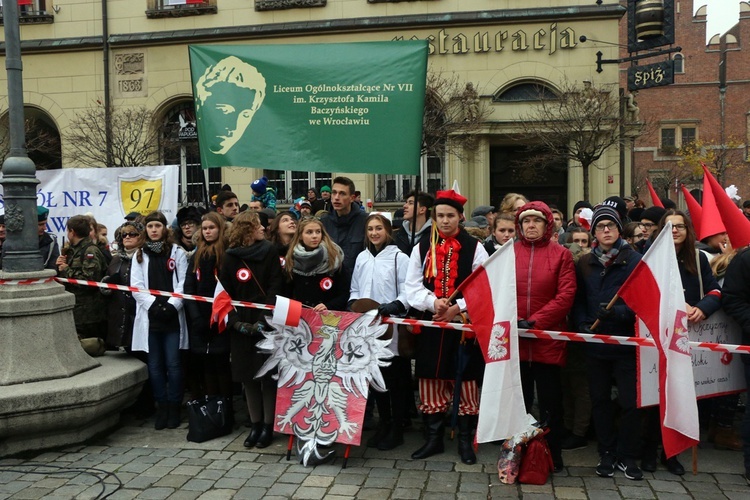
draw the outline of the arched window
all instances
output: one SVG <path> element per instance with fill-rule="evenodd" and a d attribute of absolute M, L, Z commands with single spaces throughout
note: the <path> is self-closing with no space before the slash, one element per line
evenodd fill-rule
<path fill-rule="evenodd" d="M 27 153 L 29 157 L 34 163 L 38 170 L 58 169 L 62 168 L 62 156 L 60 132 L 52 118 L 44 111 L 38 108 L 26 106 L 24 110 L 25 120 L 25 137 Z M 10 152 L 9 116 L 7 111 L 0 119 L 0 165 Z"/>
<path fill-rule="evenodd" d="M 684 57 L 682 54 L 678 53 L 674 54 L 673 58 L 674 64 L 674 72 L 680 74 L 684 73 Z"/>
<path fill-rule="evenodd" d="M 160 136 L 160 154 L 163 164 L 168 165 L 175 164 L 180 165 L 179 196 L 179 202 L 181 206 L 200 204 L 208 207 L 208 196 L 212 193 L 219 192 L 221 185 L 221 168 L 202 169 L 197 135 L 194 105 L 192 101 L 183 101 L 176 104 L 165 113 Z"/>
<path fill-rule="evenodd" d="M 537 81 L 533 82 L 524 82 L 513 85 L 509 87 L 498 90 L 493 97 L 493 102 L 519 102 L 528 101 L 553 100 L 558 98 L 557 94 L 551 88 L 540 82 Z"/>

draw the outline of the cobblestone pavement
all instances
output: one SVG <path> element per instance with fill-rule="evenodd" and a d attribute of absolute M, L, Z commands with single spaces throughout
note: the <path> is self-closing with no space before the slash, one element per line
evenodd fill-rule
<path fill-rule="evenodd" d="M 703 500 L 716 498 L 749 499 L 750 489 L 743 478 L 742 453 L 716 450 L 705 444 L 698 451 L 698 475 L 673 476 L 662 468 L 655 473 L 646 473 L 643 481 L 630 481 L 618 472 L 613 479 L 595 476 L 596 446 L 592 441 L 586 449 L 564 453 L 565 470 L 543 486 L 501 484 L 497 477 L 496 460 L 499 448 L 490 444 L 480 445 L 477 465 L 461 465 L 456 452 L 456 443 L 446 439 L 446 453 L 421 461 L 410 460 L 409 454 L 421 445 L 421 433 L 415 430 L 407 433 L 405 445 L 387 452 L 362 447 L 354 448 L 345 470 L 340 457 L 330 464 L 308 469 L 285 457 L 286 439 L 280 436 L 262 453 L 244 448 L 242 444 L 248 430 L 240 425 L 230 436 L 198 444 L 185 441 L 187 423 L 174 430 L 153 431 L 153 421 L 131 420 L 110 435 L 91 443 L 27 457 L 0 459 L 0 499 L 95 499 L 111 493 L 110 499 L 288 499 L 421 499 L 544 498 L 613 500 L 617 498 L 660 499 L 694 498 Z M 690 469 L 691 453 L 685 452 L 680 459 Z"/>

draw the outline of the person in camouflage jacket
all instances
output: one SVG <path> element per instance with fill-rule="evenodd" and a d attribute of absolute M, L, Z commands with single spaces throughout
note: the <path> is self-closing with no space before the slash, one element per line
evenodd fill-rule
<path fill-rule="evenodd" d="M 56 262 L 59 277 L 96 281 L 101 281 L 106 272 L 107 262 L 104 256 L 95 243 L 89 238 L 90 226 L 89 217 L 78 215 L 70 218 L 67 225 L 67 234 L 70 244 Z M 66 290 L 74 294 L 76 301 L 73 312 L 76 329 L 80 338 L 105 337 L 107 328 L 106 306 L 105 300 L 98 288 L 83 285 L 65 284 Z"/>

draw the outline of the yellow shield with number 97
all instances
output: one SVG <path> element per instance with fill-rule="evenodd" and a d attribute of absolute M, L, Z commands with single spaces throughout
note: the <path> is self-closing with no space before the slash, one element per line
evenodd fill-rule
<path fill-rule="evenodd" d="M 124 216 L 134 211 L 144 215 L 161 208 L 163 185 L 163 178 L 150 178 L 143 176 L 139 176 L 135 178 L 120 178 L 119 181 L 121 205 Z"/>

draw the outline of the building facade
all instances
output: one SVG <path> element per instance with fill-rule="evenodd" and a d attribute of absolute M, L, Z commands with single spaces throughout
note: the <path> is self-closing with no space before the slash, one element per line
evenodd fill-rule
<path fill-rule="evenodd" d="M 633 189 L 650 204 L 645 180 L 650 179 L 660 196 L 668 197 L 682 204 L 682 196 L 678 188 L 682 182 L 691 190 L 702 190 L 701 158 L 716 172 L 723 185 L 735 184 L 744 200 L 750 198 L 750 177 L 747 172 L 750 110 L 750 52 L 747 45 L 750 40 L 750 3 L 740 2 L 740 17 L 736 25 L 724 34 L 715 34 L 706 44 L 707 8 L 690 0 L 675 0 L 675 43 L 683 50 L 670 56 L 675 62 L 674 84 L 640 91 L 636 98 L 641 117 L 645 124 L 643 134 L 636 139 L 633 154 Z M 626 40 L 625 19 L 621 23 L 621 40 Z M 621 84 L 625 86 L 626 66 L 622 66 Z M 690 152 L 692 142 L 696 153 Z"/>
<path fill-rule="evenodd" d="M 555 95 L 567 82 L 619 87 L 618 67 L 611 64 L 596 74 L 596 52 L 601 50 L 606 58 L 617 58 L 618 24 L 626 9 L 615 0 L 598 5 L 590 0 L 241 0 L 34 0 L 22 7 L 21 28 L 25 107 L 36 124 L 60 135 L 61 167 L 80 166 L 65 139 L 73 121 L 86 109 L 110 102 L 113 109 L 144 107 L 155 115 L 155 126 L 161 127 L 158 163 L 182 165 L 181 197 L 183 202 L 199 201 L 204 181 L 194 131 L 194 116 L 187 46 L 191 44 L 295 44 L 426 39 L 429 45 L 428 73 L 453 77 L 462 87 L 471 82 L 486 113 L 470 148 L 462 146 L 422 157 L 420 176 L 351 174 L 364 196 L 387 208 L 416 186 L 431 191 L 450 187 L 456 179 L 473 206 L 497 203 L 506 192 L 514 191 L 555 204 L 568 213 L 576 201 L 583 198 L 582 169 L 567 161 L 532 175 L 513 164 L 536 139 L 520 130 L 518 124 L 538 100 L 539 94 Z M 265 173 L 279 192 L 279 199 L 290 200 L 306 193 L 308 184 L 320 187 L 342 172 L 315 173 L 298 164 L 285 171 L 231 168 L 206 170 L 211 192 L 228 183 L 244 202 L 249 201 L 251 181 Z M 590 200 L 631 191 L 630 157 L 614 145 L 590 169 Z M 604 46 L 580 42 L 581 36 L 612 43 Z M 4 73 L 0 77 L 0 97 L 7 92 Z"/>

